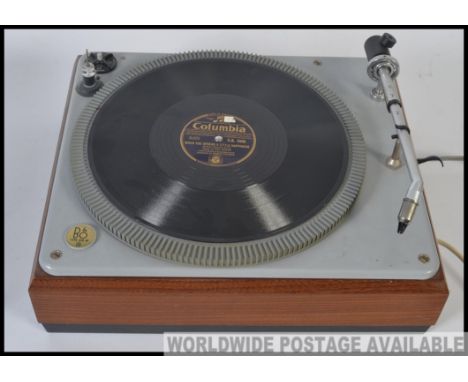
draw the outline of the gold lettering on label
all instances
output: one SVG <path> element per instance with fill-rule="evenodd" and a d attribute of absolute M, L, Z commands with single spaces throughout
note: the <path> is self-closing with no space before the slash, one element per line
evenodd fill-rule
<path fill-rule="evenodd" d="M 238 125 L 233 125 L 211 124 L 213 123 L 204 124 L 200 122 L 196 122 L 192 124 L 192 128 L 195 130 L 222 131 L 220 132 L 231 132 L 246 133 L 246 128 Z"/>
<path fill-rule="evenodd" d="M 214 113 L 209 113 L 197 117 L 188 122 L 181 131 L 179 139 L 182 149 L 187 156 L 196 162 L 205 164 L 209 166 L 229 166 L 241 163 L 249 158 L 255 150 L 256 144 L 256 138 L 255 133 L 251 126 L 245 121 L 238 117 L 221 115 Z"/>

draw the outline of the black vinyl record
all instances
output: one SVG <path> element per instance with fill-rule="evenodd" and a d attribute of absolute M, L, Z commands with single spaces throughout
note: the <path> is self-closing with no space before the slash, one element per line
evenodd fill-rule
<path fill-rule="evenodd" d="M 288 73 L 260 63 L 231 59 L 208 59 L 204 60 L 187 60 L 159 67 L 127 82 L 101 106 L 93 119 L 88 141 L 88 158 L 95 180 L 108 199 L 128 217 L 162 233 L 178 238 L 204 242 L 228 243 L 261 239 L 294 227 L 315 215 L 330 201 L 342 184 L 348 166 L 349 154 L 347 134 L 334 109 L 312 88 Z"/>

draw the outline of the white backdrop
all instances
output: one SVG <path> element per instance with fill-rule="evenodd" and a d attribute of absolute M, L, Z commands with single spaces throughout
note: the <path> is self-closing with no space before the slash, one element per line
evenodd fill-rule
<path fill-rule="evenodd" d="M 5 51 L 5 150 L 6 170 L 5 179 L 5 239 L 6 290 L 5 325 L 7 350 L 160 350 L 161 337 L 157 335 L 78 334 L 49 334 L 36 322 L 27 292 L 28 283 L 57 140 L 74 59 L 85 50 L 151 52 L 172 52 L 213 49 L 235 50 L 270 55 L 335 56 L 364 56 L 363 43 L 370 35 L 386 31 L 384 30 L 41 30 L 6 30 Z M 456 154 L 463 154 L 463 33 L 456 30 L 392 30 L 398 42 L 391 52 L 401 64 L 399 84 L 418 156 Z M 463 162 L 447 162 L 443 170 L 436 162 L 421 166 L 426 186 L 426 190 L 437 236 L 451 242 L 463 251 Z M 451 295 L 435 330 L 462 330 L 462 264 L 442 248 L 442 257 Z"/>

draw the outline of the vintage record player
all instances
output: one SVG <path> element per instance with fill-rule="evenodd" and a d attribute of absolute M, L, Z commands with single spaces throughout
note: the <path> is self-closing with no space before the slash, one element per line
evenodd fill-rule
<path fill-rule="evenodd" d="M 157 332 L 171 330 L 421 330 L 435 324 L 448 295 L 420 175 L 396 82 L 399 66 L 389 51 L 396 41 L 390 34 L 370 37 L 365 44 L 367 58 L 267 57 L 244 53 L 209 51 L 175 54 L 88 52 L 76 59 L 60 136 L 29 291 L 38 321 L 49 331 Z"/>

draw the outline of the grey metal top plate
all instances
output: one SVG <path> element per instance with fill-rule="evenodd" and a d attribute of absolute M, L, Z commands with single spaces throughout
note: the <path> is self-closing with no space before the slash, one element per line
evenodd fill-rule
<path fill-rule="evenodd" d="M 54 182 L 39 260 L 41 267 L 51 275 L 74 276 L 139 276 L 303 278 L 426 279 L 432 277 L 439 269 L 439 259 L 424 197 L 412 223 L 403 236 L 396 233 L 396 216 L 409 180 L 405 166 L 396 171 L 385 167 L 385 159 L 392 148 L 393 123 L 383 103 L 377 103 L 369 97 L 369 91 L 375 85 L 366 75 L 366 59 L 356 58 L 271 57 L 302 69 L 321 81 L 339 96 L 354 114 L 361 128 L 367 147 L 367 166 L 365 179 L 355 205 L 339 226 L 326 238 L 304 251 L 280 260 L 253 266 L 226 268 L 205 268 L 168 262 L 144 255 L 115 238 L 94 222 L 81 201 L 74 184 L 70 170 L 69 147 L 71 132 L 82 109 L 89 100 L 80 96 L 73 90 Z M 78 223 L 91 223 L 97 228 L 98 238 L 94 245 L 86 249 L 78 250 L 68 247 L 64 239 L 65 233 L 69 227 Z M 117 53 L 119 64 L 115 71 L 100 76 L 105 83 L 136 65 L 161 57 L 162 54 Z M 63 252 L 63 256 L 56 260 L 50 257 L 50 253 L 57 248 Z M 423 264 L 417 258 L 423 253 L 429 256 L 430 261 Z M 313 64 L 316 59 L 322 61 L 321 65 Z"/>

